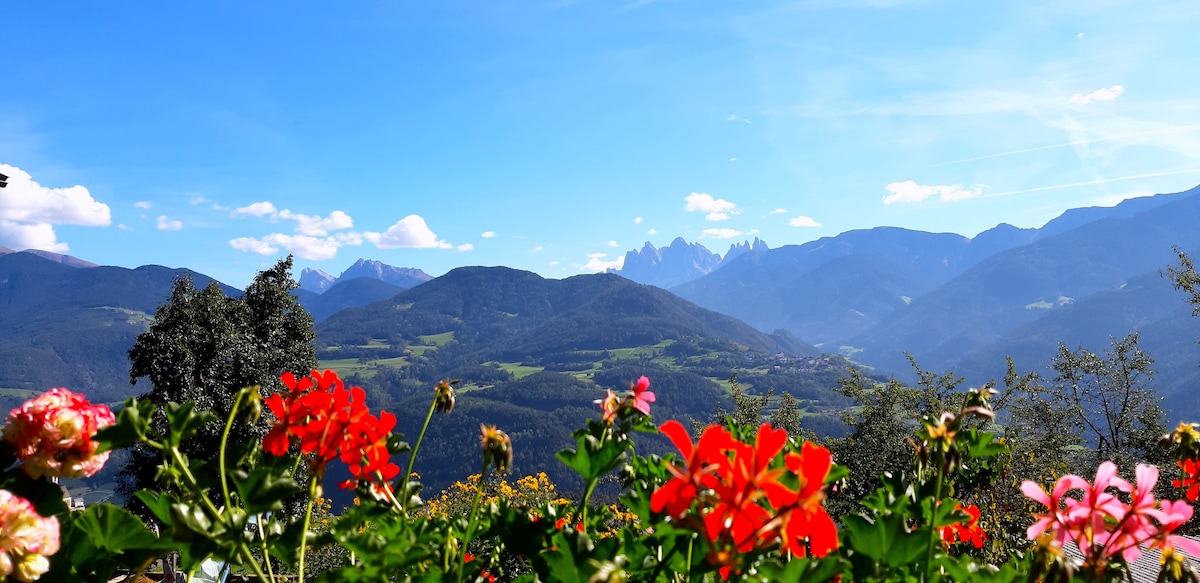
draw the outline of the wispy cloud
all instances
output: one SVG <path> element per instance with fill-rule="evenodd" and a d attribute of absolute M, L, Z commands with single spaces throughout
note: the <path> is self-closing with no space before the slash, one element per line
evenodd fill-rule
<path fill-rule="evenodd" d="M 1087 94 L 1079 93 L 1074 94 L 1069 100 L 1070 103 L 1078 105 L 1085 105 L 1094 101 L 1114 101 L 1123 94 L 1125 90 L 1123 86 L 1119 85 L 1114 85 L 1110 87 L 1098 89 Z"/>
<path fill-rule="evenodd" d="M 481 234 L 481 237 L 487 239 L 494 238 L 497 234 L 493 231 L 486 231 Z"/>
<path fill-rule="evenodd" d="M 779 214 L 786 214 L 788 211 L 785 209 L 781 208 L 777 208 L 773 210 L 768 213 L 772 215 Z"/>
<path fill-rule="evenodd" d="M 473 244 L 469 243 L 465 243 L 456 247 L 457 251 L 464 252 L 473 250 L 474 248 Z"/>
<path fill-rule="evenodd" d="M 883 198 L 883 203 L 887 205 L 899 203 L 915 203 L 922 202 L 932 197 L 936 197 L 943 202 L 953 202 L 978 197 L 982 195 L 983 186 L 977 186 L 973 189 L 967 189 L 960 185 L 921 185 L 911 180 L 906 181 L 889 183 L 884 187 L 890 194 Z"/>
<path fill-rule="evenodd" d="M 742 122 L 749 125 L 753 123 L 751 121 L 743 117 L 734 114 L 730 114 L 725 120 L 731 122 L 737 121 L 735 122 Z"/>
<path fill-rule="evenodd" d="M 133 203 L 133 207 L 141 209 L 146 210 L 150 209 L 154 205 L 149 201 L 138 201 Z"/>

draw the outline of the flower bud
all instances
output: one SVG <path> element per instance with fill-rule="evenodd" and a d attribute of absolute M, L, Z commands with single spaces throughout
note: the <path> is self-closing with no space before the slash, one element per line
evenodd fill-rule
<path fill-rule="evenodd" d="M 455 403 L 455 390 L 452 386 L 460 381 L 452 381 L 446 379 L 438 383 L 435 388 L 434 407 L 436 411 L 444 413 L 449 413 L 453 410 Z"/>

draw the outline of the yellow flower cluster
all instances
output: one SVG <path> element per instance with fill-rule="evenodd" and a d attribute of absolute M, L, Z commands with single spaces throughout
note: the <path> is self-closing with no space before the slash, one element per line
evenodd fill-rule
<path fill-rule="evenodd" d="M 542 506 L 557 499 L 556 486 L 551 482 L 546 474 L 542 473 L 526 476 L 511 482 L 501 475 L 493 474 L 486 479 L 480 474 L 472 474 L 464 481 L 458 481 L 440 493 L 438 497 L 427 501 L 423 513 L 433 516 L 462 516 L 468 513 L 476 493 L 481 490 L 486 503 L 496 503 L 502 498 L 514 505 L 532 508 Z M 570 504 L 568 500 L 563 499 L 563 504 Z"/>

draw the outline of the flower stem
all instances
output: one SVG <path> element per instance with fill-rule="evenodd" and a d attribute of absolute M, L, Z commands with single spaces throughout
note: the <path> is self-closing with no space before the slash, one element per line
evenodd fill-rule
<path fill-rule="evenodd" d="M 465 567 L 467 548 L 471 541 L 471 537 L 474 529 L 476 516 L 483 492 L 483 484 L 484 474 L 487 468 L 486 462 L 481 471 L 479 480 L 476 485 L 476 494 L 473 501 L 468 523 L 467 529 L 464 535 L 459 561 L 458 578 L 459 583 L 463 581 L 463 574 Z"/>
<path fill-rule="evenodd" d="M 436 398 L 432 401 L 421 431 L 411 453 L 408 465 L 404 475 L 402 477 L 402 495 L 407 498 L 407 485 L 412 475 L 412 471 L 415 465 L 415 460 L 420 447 L 434 413 L 437 401 Z M 406 505 L 401 505 L 401 511 L 402 515 L 406 515 Z"/>
<path fill-rule="evenodd" d="M 307 542 L 313 507 L 317 493 L 317 488 L 319 484 L 319 477 L 315 476 L 310 479 L 309 498 L 305 513 L 301 538 L 301 542 L 298 554 L 298 572 L 297 581 L 303 582 L 305 579 L 305 557 L 307 546 Z"/>
<path fill-rule="evenodd" d="M 232 507 L 232 500 L 228 484 L 228 478 L 226 468 L 226 453 L 227 445 L 231 429 L 234 423 L 236 415 L 244 393 L 244 391 L 238 393 L 237 397 L 233 404 L 223 431 L 219 447 L 219 474 L 225 507 L 227 509 Z"/>
<path fill-rule="evenodd" d="M 927 553 L 927 571 L 925 582 L 928 583 L 932 581 L 935 570 L 933 560 L 934 552 L 934 548 L 938 540 L 938 531 L 936 527 L 938 512 L 938 508 L 941 502 L 941 497 L 944 475 L 944 468 L 940 468 L 937 474 L 935 486 L 935 494 L 932 505 L 932 517 L 929 525 L 930 531 L 930 535 Z"/>

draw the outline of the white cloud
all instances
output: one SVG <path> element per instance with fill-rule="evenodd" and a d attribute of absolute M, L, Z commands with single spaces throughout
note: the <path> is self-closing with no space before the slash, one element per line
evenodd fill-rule
<path fill-rule="evenodd" d="M 708 213 L 705 220 L 714 221 L 727 220 L 730 214 L 739 214 L 735 204 L 724 199 L 718 199 L 707 193 L 698 193 L 694 192 L 685 197 L 685 210 L 689 212 L 694 212 L 698 211 Z"/>
<path fill-rule="evenodd" d="M 132 204 L 136 208 L 147 210 L 153 207 L 152 202 L 146 201 L 138 201 Z"/>
<path fill-rule="evenodd" d="M 131 231 L 134 230 L 130 227 L 124 224 L 119 224 L 118 223 L 117 228 L 124 231 Z"/>
<path fill-rule="evenodd" d="M 464 252 L 473 250 L 474 248 L 473 244 L 468 243 L 464 243 L 456 247 L 457 251 Z"/>
<path fill-rule="evenodd" d="M 618 242 L 614 240 L 610 240 L 607 244 L 608 247 L 616 247 L 618 246 Z"/>
<path fill-rule="evenodd" d="M 726 121 L 735 121 L 742 122 L 746 124 L 752 124 L 752 121 L 737 115 L 731 114 L 727 117 Z"/>
<path fill-rule="evenodd" d="M 444 241 L 438 240 L 436 235 L 431 231 L 422 217 L 414 214 L 405 217 L 387 229 L 385 233 L 369 232 L 362 233 L 363 237 L 381 249 L 408 248 L 451 248 L 450 244 Z"/>
<path fill-rule="evenodd" d="M 0 245 L 18 249 L 39 249 L 61 253 L 69 251 L 69 245 L 57 241 L 54 225 L 111 226 L 111 211 L 108 206 L 93 199 L 87 188 L 78 185 L 66 188 L 50 188 L 40 185 L 26 172 L 16 167 L 0 163 L 0 173 L 9 176 L 7 188 L 0 189 Z"/>
<path fill-rule="evenodd" d="M 235 210 L 235 214 L 244 216 L 246 215 L 260 217 L 276 214 L 277 208 L 269 201 L 262 201 L 256 202 L 244 207 L 240 207 Z"/>
<path fill-rule="evenodd" d="M 156 218 L 156 226 L 158 230 L 167 231 L 177 231 L 183 229 L 182 221 L 169 219 L 166 215 L 162 215 Z"/>
<path fill-rule="evenodd" d="M 69 246 L 65 243 L 57 242 L 53 226 L 47 223 L 19 223 L 0 219 L 0 245 L 18 250 L 31 249 L 36 249 L 60 253 L 65 253 L 69 251 Z"/>
<path fill-rule="evenodd" d="M 537 246 L 532 249 L 533 254 L 534 253 L 538 253 L 544 250 L 544 246 L 540 245 Z"/>
<path fill-rule="evenodd" d="M 608 269 L 622 269 L 624 261 L 623 255 L 614 260 L 609 261 L 605 261 L 606 254 L 602 253 L 594 253 L 588 255 L 589 259 L 587 263 L 581 266 L 577 265 L 580 271 L 592 273 L 597 273 L 605 271 Z"/>
<path fill-rule="evenodd" d="M 649 235 L 657 235 L 658 233 L 659 232 L 655 229 L 652 228 L 647 231 L 648 236 Z"/>
<path fill-rule="evenodd" d="M 981 196 L 984 186 L 977 186 L 973 189 L 968 190 L 961 185 L 920 185 L 911 180 L 906 181 L 889 183 L 884 187 L 891 194 L 883 198 L 884 204 L 905 203 L 912 203 L 921 202 L 936 195 L 942 202 L 951 202 Z"/>
<path fill-rule="evenodd" d="M 636 224 L 641 224 L 643 221 L 643 217 L 639 217 L 636 217 L 633 222 Z"/>
<path fill-rule="evenodd" d="M 794 227 L 819 227 L 820 223 L 808 216 L 801 215 L 789 220 L 788 225 Z"/>
<path fill-rule="evenodd" d="M 497 235 L 494 231 L 485 231 L 485 232 L 481 234 L 481 237 L 486 239 L 493 238 Z"/>
<path fill-rule="evenodd" d="M 699 238 L 729 239 L 741 235 L 743 232 L 730 228 L 711 228 L 703 230 Z"/>
<path fill-rule="evenodd" d="M 732 157 L 727 161 L 731 162 L 733 162 L 737 161 L 737 159 L 736 157 Z"/>
<path fill-rule="evenodd" d="M 353 237 L 316 237 L 301 235 L 293 235 L 274 233 L 259 239 L 248 237 L 238 238 L 228 241 L 233 248 L 243 251 L 266 255 L 278 253 L 282 249 L 302 259 L 316 261 L 330 259 L 335 257 L 339 248 L 346 245 L 356 245 L 362 242 L 361 237 L 355 243 Z"/>
<path fill-rule="evenodd" d="M 1126 91 L 1122 85 L 1114 85 L 1107 88 L 1101 88 L 1087 94 L 1079 93 L 1074 94 L 1070 99 L 1070 103 L 1078 105 L 1085 105 L 1094 101 L 1114 101 Z"/>
<path fill-rule="evenodd" d="M 552 261 L 551 260 L 548 264 L 551 266 L 555 266 L 559 265 L 560 262 L 556 260 Z"/>
<path fill-rule="evenodd" d="M 190 205 L 194 206 L 211 202 L 203 196 L 194 197 L 188 201 Z"/>
<path fill-rule="evenodd" d="M 777 208 L 769 212 L 769 214 L 775 215 L 773 214 L 786 214 L 788 211 L 785 209 L 781 208 Z"/>
<path fill-rule="evenodd" d="M 353 227 L 353 220 L 349 215 L 340 210 L 335 210 L 327 217 L 313 216 L 295 213 L 287 209 L 278 212 L 276 216 L 285 219 L 297 221 L 296 232 L 301 235 L 314 236 L 326 236 L 330 231 L 343 230 Z"/>

